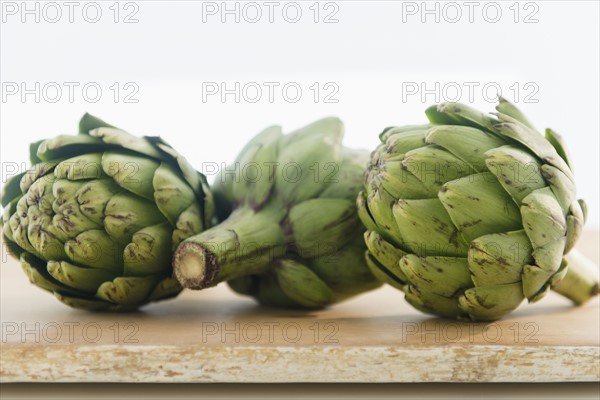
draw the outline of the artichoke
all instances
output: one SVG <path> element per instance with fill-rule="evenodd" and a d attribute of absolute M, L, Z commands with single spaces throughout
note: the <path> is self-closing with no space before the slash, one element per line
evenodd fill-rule
<path fill-rule="evenodd" d="M 31 144 L 31 169 L 8 180 L 1 200 L 4 211 L 2 221 L 3 239 L 10 253 L 20 260 L 21 266 L 33 284 L 52 293 L 62 302 L 72 307 L 94 310 L 132 310 L 149 302 L 175 297 L 182 289 L 172 275 L 171 259 L 174 249 L 183 240 L 206 229 L 210 220 L 213 206 L 204 176 L 195 171 L 182 156 L 158 137 L 138 138 L 86 113 L 80 121 L 78 135 L 64 135 Z"/>
<path fill-rule="evenodd" d="M 366 227 L 367 261 L 374 274 L 382 280 L 402 290 L 407 301 L 421 311 L 445 317 L 468 318 L 475 320 L 496 320 L 513 311 L 525 298 L 532 302 L 542 298 L 550 287 L 579 304 L 598 294 L 598 271 L 587 269 L 576 257 L 564 256 L 571 251 L 581 233 L 586 213 L 585 202 L 576 200 L 575 183 L 570 162 L 562 138 L 549 128 L 542 136 L 513 104 L 501 98 L 495 112 L 488 116 L 462 104 L 446 103 L 431 107 L 425 112 L 431 124 L 387 128 L 380 135 L 381 143 L 372 154 L 365 177 L 365 190 L 359 194 L 357 202 L 361 219 Z"/>
<path fill-rule="evenodd" d="M 225 281 L 237 292 L 255 297 L 260 303 L 272 306 L 306 308 L 319 308 L 381 285 L 370 273 L 363 256 L 366 248 L 362 239 L 364 231 L 356 212 L 355 198 L 362 187 L 362 179 L 369 152 L 352 150 L 342 146 L 343 124 L 336 118 L 325 118 L 285 136 L 277 125 L 266 129 L 250 141 L 241 152 L 233 165 L 224 170 L 213 186 L 217 215 L 221 223 L 182 242 L 174 255 L 174 272 L 179 281 L 185 288 L 200 289 Z"/>

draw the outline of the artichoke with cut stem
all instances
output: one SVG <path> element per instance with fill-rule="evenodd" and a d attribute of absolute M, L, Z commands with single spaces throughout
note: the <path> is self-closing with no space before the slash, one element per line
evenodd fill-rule
<path fill-rule="evenodd" d="M 133 310 L 147 303 L 176 296 L 182 289 L 172 275 L 172 252 L 182 240 L 207 229 L 213 212 L 213 201 L 204 176 L 193 169 L 182 156 L 159 137 L 136 137 L 86 113 L 80 121 L 78 135 L 64 135 L 34 143 L 30 146 L 32 167 L 27 171 L 10 179 L 4 188 L 2 199 L 4 210 L 2 221 L 3 240 L 11 254 L 20 260 L 21 266 L 33 284 L 52 293 L 62 302 L 72 307 L 93 310 Z"/>
<path fill-rule="evenodd" d="M 182 242 L 174 256 L 174 269 L 176 278 L 185 288 L 202 289 L 227 280 L 236 292 L 252 296 L 263 304 L 282 307 L 319 308 L 379 286 L 379 282 L 371 274 L 362 255 L 366 248 L 361 238 L 364 231 L 356 212 L 355 198 L 362 187 L 362 179 L 369 152 L 349 149 L 342 146 L 343 125 L 337 118 L 325 118 L 285 136 L 277 125 L 266 129 L 251 140 L 240 153 L 235 163 L 223 171 L 214 186 L 216 209 L 221 223 Z"/>
<path fill-rule="evenodd" d="M 562 138 L 549 128 L 541 135 L 514 105 L 501 98 L 494 114 L 487 115 L 459 103 L 443 103 L 426 109 L 429 124 L 387 128 L 380 135 L 381 143 L 372 154 L 365 178 L 365 189 L 358 197 L 357 202 L 361 219 L 366 227 L 367 261 L 374 274 L 384 281 L 402 290 L 407 301 L 419 310 L 436 315 L 477 320 L 496 320 L 513 311 L 524 300 L 537 301 L 551 288 L 579 304 L 598 294 L 598 269 L 571 251 L 581 233 L 586 214 L 586 203 L 576 199 L 575 181 L 570 161 Z"/>

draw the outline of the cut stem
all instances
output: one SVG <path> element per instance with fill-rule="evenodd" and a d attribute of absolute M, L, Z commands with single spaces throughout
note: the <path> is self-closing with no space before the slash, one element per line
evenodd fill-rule
<path fill-rule="evenodd" d="M 224 221 L 218 225 L 186 240 L 180 244 L 175 253 L 173 263 L 175 276 L 183 287 L 194 289 L 202 289 L 229 280 L 248 275 L 266 272 L 274 259 L 283 255 L 285 251 L 285 242 L 284 234 L 280 226 L 281 210 L 265 209 L 257 211 L 247 208 L 241 208 L 236 210 Z"/>
<path fill-rule="evenodd" d="M 574 250 L 565 256 L 568 263 L 566 276 L 560 281 L 552 286 L 553 290 L 568 298 L 578 305 L 582 304 L 599 294 L 599 268 L 595 263 L 576 250 Z"/>

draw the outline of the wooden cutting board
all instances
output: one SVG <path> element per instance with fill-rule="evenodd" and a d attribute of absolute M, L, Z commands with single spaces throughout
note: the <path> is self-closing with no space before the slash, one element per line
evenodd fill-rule
<path fill-rule="evenodd" d="M 598 298 L 579 308 L 571 307 L 568 301 L 552 293 L 539 303 L 522 307 L 506 319 L 492 323 L 465 323 L 434 318 L 418 313 L 406 304 L 398 291 L 385 287 L 322 311 L 314 312 L 289 311 L 260 307 L 249 299 L 235 295 L 224 285 L 201 292 L 186 292 L 177 299 L 148 306 L 140 312 L 125 314 L 90 313 L 71 309 L 61 304 L 48 294 L 30 285 L 15 261 L 3 255 L 0 271 L 2 341 L 0 345 L 0 377 L 2 382 L 508 382 L 600 381 L 600 314 Z M 578 247 L 598 264 L 598 232 L 587 232 Z"/>

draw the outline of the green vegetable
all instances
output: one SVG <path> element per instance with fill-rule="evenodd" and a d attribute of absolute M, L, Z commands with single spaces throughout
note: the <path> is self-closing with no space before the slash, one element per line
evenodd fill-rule
<path fill-rule="evenodd" d="M 31 169 L 7 182 L 2 195 L 3 217 L 3 238 L 11 254 L 20 259 L 22 267 L 32 283 L 54 294 L 62 302 L 72 307 L 96 310 L 131 310 L 149 302 L 174 297 L 182 290 L 173 277 L 171 263 L 173 251 L 182 240 L 207 228 L 213 209 L 212 198 L 203 176 L 194 170 L 181 155 L 158 137 L 135 137 L 86 113 L 80 121 L 78 136 L 65 135 L 31 144 Z"/>
<path fill-rule="evenodd" d="M 184 241 L 176 251 L 174 259 L 175 275 L 184 288 L 201 289 L 227 280 L 236 292 L 253 296 L 263 304 L 286 307 L 319 308 L 380 285 L 370 272 L 362 256 L 366 248 L 360 237 L 364 231 L 356 212 L 355 198 L 362 186 L 362 178 L 368 157 L 366 152 L 347 149 L 342 146 L 343 125 L 337 118 L 326 118 L 284 136 L 280 127 L 270 127 L 253 138 L 241 152 L 234 164 L 225 169 L 214 186 L 217 212 L 222 223 Z"/>
<path fill-rule="evenodd" d="M 468 318 L 475 320 L 495 320 L 513 311 L 526 298 L 531 302 L 541 299 L 550 287 L 579 304 L 598 294 L 598 271 L 586 268 L 574 258 L 565 257 L 572 249 L 581 233 L 586 213 L 585 202 L 576 199 L 574 177 L 562 138 L 548 128 L 545 137 L 537 132 L 514 105 L 501 98 L 494 115 L 487 115 L 461 104 L 445 103 L 431 107 L 426 112 L 431 124 L 388 128 L 380 135 L 381 143 L 373 153 L 367 172 L 365 191 L 358 196 L 359 214 L 368 231 L 365 236 L 368 249 L 367 260 L 374 274 L 382 280 L 404 291 L 407 301 L 423 312 L 449 317 Z"/>

